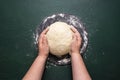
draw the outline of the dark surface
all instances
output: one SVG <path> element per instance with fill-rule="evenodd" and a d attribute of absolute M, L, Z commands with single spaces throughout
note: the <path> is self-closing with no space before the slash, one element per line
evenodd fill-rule
<path fill-rule="evenodd" d="M 82 24 L 80 20 L 75 16 L 67 14 L 59 13 L 61 14 L 54 14 L 50 16 L 49 16 L 43 20 L 39 26 L 37 27 L 36 31 L 35 35 L 36 34 L 35 38 L 36 40 L 36 45 L 38 45 L 38 39 L 43 30 L 47 28 L 45 27 L 47 27 L 56 22 L 64 22 L 68 24 L 69 25 L 71 25 L 75 27 L 81 35 L 82 41 L 82 43 L 80 49 L 80 54 L 82 55 L 86 50 L 88 43 L 88 36 L 84 26 Z M 48 58 L 48 62 L 52 63 L 59 66 L 63 65 L 61 66 L 68 64 L 70 64 L 71 60 L 70 62 L 70 55 L 68 54 L 63 56 L 59 58 L 53 55 L 52 56 L 50 52 L 49 54 L 50 54 Z M 63 60 L 67 59 L 66 60 L 66 61 Z"/>
<path fill-rule="evenodd" d="M 21 80 L 21 79 L 29 68 L 32 63 L 34 60 L 37 54 L 37 52 L 35 48 L 33 35 L 37 26 L 41 22 L 43 18 L 53 14 L 56 13 L 62 13 L 60 12 L 72 14 L 79 17 L 81 19 L 89 34 L 89 45 L 87 50 L 84 56 L 84 60 L 90 74 L 93 79 L 94 80 L 119 80 L 120 69 L 120 61 L 119 63 L 120 57 L 120 48 L 119 44 L 120 38 L 119 36 L 120 32 L 120 4 L 119 0 L 0 0 L 0 80 Z M 72 80 L 71 69 L 70 65 L 66 66 L 50 66 L 48 65 L 45 71 L 44 75 L 43 80 Z"/>

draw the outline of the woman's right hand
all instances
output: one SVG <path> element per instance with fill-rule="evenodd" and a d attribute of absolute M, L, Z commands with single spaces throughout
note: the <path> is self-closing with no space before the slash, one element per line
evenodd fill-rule
<path fill-rule="evenodd" d="M 39 50 L 38 56 L 39 55 L 40 55 L 44 57 L 48 57 L 49 53 L 49 49 L 48 42 L 46 36 L 47 31 L 48 33 L 49 28 L 46 28 L 41 34 L 39 38 L 38 46 Z"/>

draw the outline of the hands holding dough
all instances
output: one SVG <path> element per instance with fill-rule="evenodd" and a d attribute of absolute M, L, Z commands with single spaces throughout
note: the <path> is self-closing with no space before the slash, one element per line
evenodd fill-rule
<path fill-rule="evenodd" d="M 49 31 L 48 29 L 43 31 L 46 35 L 46 37 L 44 34 L 44 37 L 39 37 L 41 38 L 45 38 L 42 40 L 46 40 L 42 42 L 45 42 L 46 47 L 46 49 L 45 47 L 45 46 L 40 46 L 47 50 L 47 51 L 50 50 L 50 53 L 59 57 L 66 54 L 70 52 L 70 54 L 76 52 L 80 52 L 81 40 L 79 32 L 74 27 L 67 24 L 68 23 L 60 22 L 56 22 L 54 23 L 49 26 Z M 47 45 L 49 45 L 49 49 L 48 47 Z M 41 45 L 40 43 L 39 45 Z M 42 50 L 44 51 L 46 50 L 44 50 Z"/>

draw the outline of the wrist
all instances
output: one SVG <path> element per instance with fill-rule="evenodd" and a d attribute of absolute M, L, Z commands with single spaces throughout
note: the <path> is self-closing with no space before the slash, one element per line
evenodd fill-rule
<path fill-rule="evenodd" d="M 73 52 L 72 51 L 71 56 L 79 56 L 80 54 L 80 52 Z"/>
<path fill-rule="evenodd" d="M 72 54 L 71 55 L 72 60 L 73 59 L 77 59 L 78 58 L 82 60 L 82 57 L 80 53 L 74 53 Z"/>
<path fill-rule="evenodd" d="M 47 59 L 48 57 L 49 56 L 44 54 L 38 53 L 38 57 L 43 57 L 41 58 Z"/>
<path fill-rule="evenodd" d="M 78 50 L 74 50 L 76 51 L 71 51 L 71 54 L 80 54 L 80 51 Z"/>

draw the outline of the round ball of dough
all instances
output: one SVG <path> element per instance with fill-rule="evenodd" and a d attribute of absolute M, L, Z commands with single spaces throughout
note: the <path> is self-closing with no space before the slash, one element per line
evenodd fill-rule
<path fill-rule="evenodd" d="M 56 22 L 54 23 L 49 26 L 49 30 L 46 35 L 47 36 L 48 44 L 50 48 L 50 53 L 59 57 L 68 53 L 69 53 L 70 47 L 70 45 L 72 41 L 72 35 L 73 33 L 71 29 L 70 30 L 71 25 L 66 24 L 68 23 L 62 22 Z"/>

